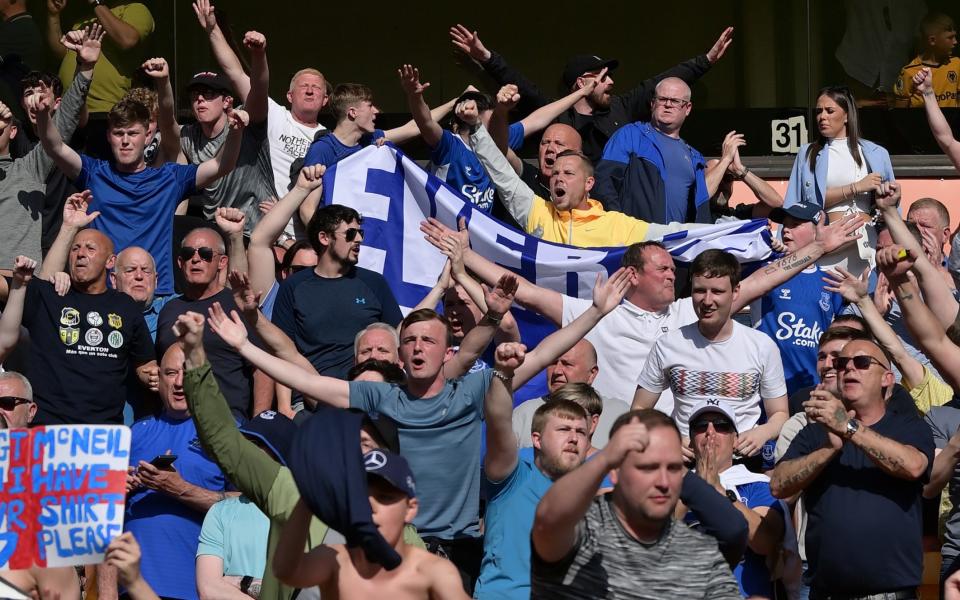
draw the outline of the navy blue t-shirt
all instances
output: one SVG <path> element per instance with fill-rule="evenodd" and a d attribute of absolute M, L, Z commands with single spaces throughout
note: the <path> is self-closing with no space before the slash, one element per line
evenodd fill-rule
<path fill-rule="evenodd" d="M 376 128 L 373 133 L 363 135 L 357 144 L 352 146 L 345 146 L 332 132 L 312 143 L 305 156 L 303 165 L 308 166 L 320 164 L 330 167 L 351 155 L 372 144 L 378 139 L 384 137 L 384 131 Z"/>
<path fill-rule="evenodd" d="M 434 166 L 434 174 L 445 181 L 456 191 L 485 213 L 490 213 L 494 204 L 495 189 L 480 161 L 459 135 L 444 129 L 441 138 L 431 154 L 431 161 Z M 510 125 L 508 143 L 511 149 L 517 150 L 523 145 L 524 135 L 524 127 L 520 122 Z"/>
<path fill-rule="evenodd" d="M 349 274 L 336 278 L 319 277 L 312 269 L 307 269 L 293 275 L 281 283 L 273 312 L 273 322 L 293 340 L 301 353 L 308 358 L 320 374 L 344 379 L 353 363 L 354 340 L 357 333 L 372 323 L 381 322 L 398 326 L 403 317 L 392 292 L 382 275 L 356 266 Z"/>
<path fill-rule="evenodd" d="M 928 458 L 927 472 L 918 480 L 909 481 L 887 474 L 863 451 L 848 440 L 842 450 L 803 492 L 808 516 L 806 551 L 813 588 L 835 594 L 863 595 L 916 587 L 921 584 L 923 565 L 922 528 L 922 486 L 928 479 L 934 456 L 934 444 L 931 430 L 915 413 L 887 411 L 882 420 L 869 427 L 878 434 L 919 450 Z M 827 444 L 827 433 L 822 425 L 813 422 L 800 431 L 781 460 L 793 460 L 809 454 Z"/>
<path fill-rule="evenodd" d="M 666 207 L 666 222 L 688 222 L 688 215 L 696 183 L 694 166 L 691 154 L 687 145 L 683 140 L 658 133 L 657 144 L 663 157 L 664 165 L 664 180 Z"/>
<path fill-rule="evenodd" d="M 800 389 L 817 383 L 816 365 L 820 336 L 843 307 L 843 298 L 838 294 L 824 290 L 822 278 L 825 273 L 816 266 L 801 272 L 757 300 L 751 308 L 751 315 L 756 315 L 754 326 L 769 336 L 777 345 L 780 351 L 788 392 L 791 396 Z"/>

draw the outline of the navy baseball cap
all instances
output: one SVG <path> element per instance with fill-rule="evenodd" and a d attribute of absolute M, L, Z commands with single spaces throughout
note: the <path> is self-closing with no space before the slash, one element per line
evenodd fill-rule
<path fill-rule="evenodd" d="M 270 450 L 274 456 L 283 466 L 287 466 L 292 446 L 293 440 L 298 428 L 290 418 L 271 410 L 260 413 L 255 417 L 238 427 L 239 431 L 246 436 L 260 442 Z"/>
<path fill-rule="evenodd" d="M 818 224 L 821 222 L 823 208 L 815 204 L 800 202 L 787 207 L 779 207 L 772 210 L 769 217 L 771 221 L 782 224 L 786 216 L 790 216 L 801 221 L 806 221 Z"/>
<path fill-rule="evenodd" d="M 385 450 L 376 449 L 364 454 L 364 464 L 368 475 L 378 476 L 410 498 L 416 498 L 416 490 L 414 478 L 406 459 L 399 455 Z"/>
<path fill-rule="evenodd" d="M 349 411 L 364 415 L 363 425 L 369 424 L 380 439 L 378 442 L 382 443 L 384 448 L 395 454 L 400 454 L 400 445 L 397 424 L 392 418 L 377 412 L 366 412 L 361 409 L 355 408 L 350 408 Z"/>
<path fill-rule="evenodd" d="M 210 71 L 204 71 L 194 75 L 189 82 L 186 87 L 188 91 L 196 87 L 206 87 L 232 97 L 234 94 L 232 87 L 228 79 L 224 76 L 218 73 Z"/>
<path fill-rule="evenodd" d="M 572 88 L 578 77 L 593 71 L 598 71 L 606 67 L 611 71 L 617 68 L 619 64 L 618 59 L 612 59 L 606 60 L 594 55 L 576 55 L 568 60 L 563 72 L 563 81 L 566 90 Z"/>

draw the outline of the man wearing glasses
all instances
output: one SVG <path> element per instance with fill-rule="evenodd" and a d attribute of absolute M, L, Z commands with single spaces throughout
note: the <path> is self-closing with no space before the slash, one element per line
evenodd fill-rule
<path fill-rule="evenodd" d="M 594 195 L 609 210 L 619 211 L 651 223 L 691 222 L 710 223 L 709 198 L 715 194 L 726 170 L 732 163 L 737 148 L 745 143 L 742 135 L 731 132 L 724 141 L 721 160 L 709 169 L 702 154 L 680 138 L 680 131 L 692 108 L 690 87 L 680 78 L 668 77 L 658 83 L 650 103 L 651 122 L 638 121 L 624 126 L 615 132 L 605 146 L 602 159 L 598 164 Z"/>
<path fill-rule="evenodd" d="M 30 425 L 37 411 L 37 406 L 33 399 L 33 390 L 28 379 L 21 374 L 11 371 L 0 373 L 0 415 L 6 428 L 25 428 Z"/>
<path fill-rule="evenodd" d="M 354 364 L 354 344 L 357 334 L 372 323 L 381 322 L 393 325 L 399 324 L 403 317 L 394 296 L 382 275 L 356 266 L 363 239 L 362 218 L 354 209 L 340 205 L 329 205 L 316 209 L 307 227 L 307 236 L 318 257 L 316 267 L 293 274 L 281 283 L 273 313 L 274 323 L 294 341 L 298 349 L 314 366 L 319 374 L 345 379 L 348 371 Z"/>
<path fill-rule="evenodd" d="M 157 356 L 163 356 L 169 346 L 177 340 L 172 328 L 179 315 L 190 311 L 205 314 L 214 303 L 219 303 L 228 314 L 233 310 L 239 311 L 230 289 L 224 286 L 222 276 L 229 264 L 224 241 L 218 232 L 209 228 L 203 227 L 192 230 L 185 236 L 179 250 L 177 262 L 184 279 L 183 295 L 168 302 L 162 309 L 158 318 L 157 337 Z M 265 409 L 255 401 L 251 406 L 254 368 L 216 335 L 211 332 L 205 332 L 205 342 L 214 375 L 235 416 L 245 420 Z"/>
<path fill-rule="evenodd" d="M 768 556 L 775 558 L 785 537 L 784 506 L 770 494 L 769 477 L 748 471 L 744 465 L 733 465 L 733 457 L 738 435 L 733 408 L 725 400 L 710 399 L 702 401 L 695 407 L 690 419 L 690 436 L 696 460 L 696 474 L 722 494 L 726 495 L 737 510 L 747 521 L 749 528 L 748 548 L 743 559 L 733 570 L 743 597 L 775 598 L 771 574 L 766 565 Z M 687 522 L 699 522 L 699 515 L 692 512 L 686 514 Z"/>
<path fill-rule="evenodd" d="M 811 423 L 801 430 L 771 475 L 772 495 L 783 499 L 803 491 L 808 517 L 806 544 L 812 598 L 844 597 L 881 598 L 917 598 L 923 567 L 921 493 L 933 461 L 934 445 L 930 428 L 914 413 L 887 411 L 884 391 L 895 383 L 888 358 L 873 340 L 852 340 L 833 361 L 839 377 L 839 398 L 826 389 L 815 389 L 803 407 Z"/>

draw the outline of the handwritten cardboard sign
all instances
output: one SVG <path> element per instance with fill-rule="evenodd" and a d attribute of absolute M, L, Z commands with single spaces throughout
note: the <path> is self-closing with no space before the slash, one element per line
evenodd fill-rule
<path fill-rule="evenodd" d="M 123 426 L 72 425 L 0 430 L 0 570 L 28 568 L 32 566 L 49 567 L 69 566 L 102 562 L 108 543 L 122 532 L 123 524 L 127 466 L 129 461 L 130 429 Z"/>

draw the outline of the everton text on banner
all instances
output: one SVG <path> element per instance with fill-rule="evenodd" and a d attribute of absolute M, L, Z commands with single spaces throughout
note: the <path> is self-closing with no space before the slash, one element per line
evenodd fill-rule
<path fill-rule="evenodd" d="M 123 426 L 76 425 L 0 430 L 0 570 L 80 565 L 102 562 L 108 543 L 122 532 L 127 471 L 129 459 L 130 430 Z"/>

